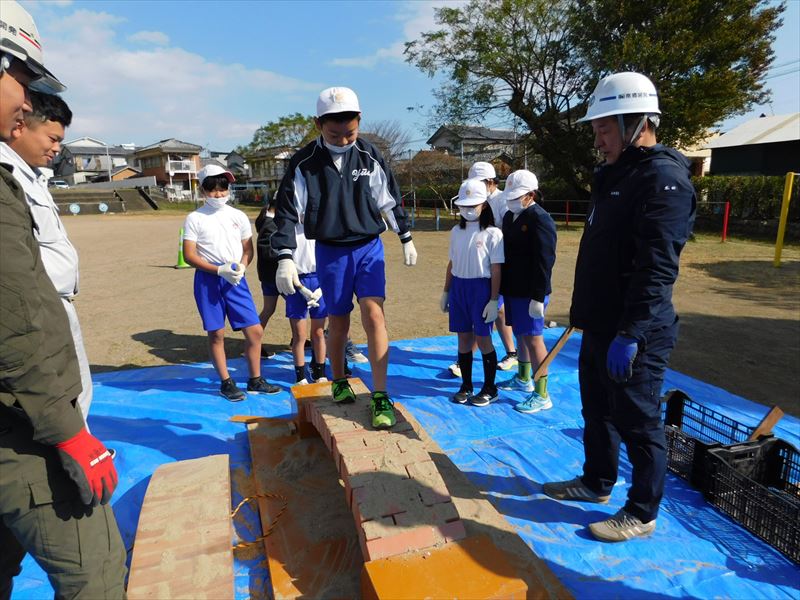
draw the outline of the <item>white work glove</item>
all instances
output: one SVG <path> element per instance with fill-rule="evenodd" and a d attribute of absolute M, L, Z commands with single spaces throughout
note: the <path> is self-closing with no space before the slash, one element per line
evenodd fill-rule
<path fill-rule="evenodd" d="M 440 307 L 442 312 L 446 314 L 449 310 L 449 291 L 443 291 L 440 300 Z"/>
<path fill-rule="evenodd" d="M 417 252 L 413 243 L 414 242 L 410 240 L 402 245 L 404 260 L 404 266 L 415 266 L 417 259 Z"/>
<path fill-rule="evenodd" d="M 298 280 L 295 284 L 299 292 L 303 295 L 307 302 L 307 308 L 315 308 L 319 307 L 319 301 L 322 296 L 322 291 L 320 287 L 312 292 L 312 291 L 306 287 L 300 284 Z"/>
<path fill-rule="evenodd" d="M 530 302 L 528 311 L 531 318 L 544 318 L 544 311 L 545 307 L 544 303 L 538 301 L 533 298 Z"/>
<path fill-rule="evenodd" d="M 239 285 L 239 284 L 245 272 L 245 268 L 243 264 L 239 263 L 226 263 L 219 266 L 216 273 L 234 286 Z"/>
<path fill-rule="evenodd" d="M 294 294 L 296 290 L 294 286 L 299 285 L 299 278 L 294 261 L 291 258 L 279 259 L 275 281 L 278 292 L 287 296 Z"/>
<path fill-rule="evenodd" d="M 490 300 L 486 305 L 482 313 L 483 318 L 485 323 L 493 323 L 497 319 L 498 315 L 498 300 Z"/>

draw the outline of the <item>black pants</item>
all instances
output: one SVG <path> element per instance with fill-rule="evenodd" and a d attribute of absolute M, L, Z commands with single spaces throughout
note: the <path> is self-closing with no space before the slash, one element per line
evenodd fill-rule
<path fill-rule="evenodd" d="M 30 553 L 47 574 L 57 599 L 66 598 L 98 600 L 125 598 L 126 554 L 111 506 L 86 507 L 80 500 L 77 487 L 63 470 L 55 448 L 32 441 L 33 432 L 29 424 L 16 421 L 11 425 L 4 421 L 0 425 L 0 600 L 6 600 L 10 597 L 13 579 L 20 571 L 20 564 L 26 553 Z"/>
<path fill-rule="evenodd" d="M 661 416 L 660 393 L 670 354 L 676 342 L 678 326 L 677 319 L 672 325 L 648 334 L 646 342 L 640 346 L 633 368 L 633 377 L 621 385 L 608 378 L 606 365 L 608 348 L 616 334 L 583 332 L 579 360 L 579 377 L 583 416 L 585 424 L 584 437 L 585 459 L 582 482 L 598 494 L 609 494 L 617 480 L 620 443 L 624 441 L 632 467 L 632 480 L 624 510 L 645 522 L 656 518 L 663 492 L 667 458 L 665 433 Z"/>

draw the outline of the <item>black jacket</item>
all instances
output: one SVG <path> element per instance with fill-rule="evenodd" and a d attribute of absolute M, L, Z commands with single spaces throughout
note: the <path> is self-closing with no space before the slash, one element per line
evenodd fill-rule
<path fill-rule="evenodd" d="M 501 292 L 504 296 L 528 298 L 543 302 L 545 296 L 551 293 L 551 276 L 555 258 L 557 237 L 555 223 L 549 214 L 538 204 L 532 204 L 515 219 L 513 213 L 509 211 L 504 216 L 502 226 L 504 244 L 505 262 L 502 267 Z"/>
<path fill-rule="evenodd" d="M 378 236 L 390 226 L 404 243 L 412 239 L 406 223 L 398 184 L 379 152 L 372 144 L 360 138 L 356 140 L 355 145 L 344 153 L 341 173 L 336 167 L 330 154 L 320 137 L 297 152 L 291 159 L 278 191 L 275 221 L 278 230 L 272 237 L 272 247 L 282 256 L 289 254 L 296 246 L 295 224 L 302 221 L 306 238 L 333 245 L 353 245 L 365 242 Z"/>
<path fill-rule="evenodd" d="M 676 318 L 672 302 L 672 289 L 678 274 L 680 253 L 691 233 L 695 218 L 696 196 L 690 180 L 689 161 L 676 150 L 658 144 L 650 148 L 628 147 L 614 165 L 602 166 L 596 171 L 592 191 L 592 202 L 580 244 L 576 267 L 570 318 L 572 326 L 594 332 L 622 332 L 642 342 L 646 341 L 646 333 L 672 324 Z"/>
<path fill-rule="evenodd" d="M 270 239 L 277 229 L 273 218 L 262 211 L 257 218 L 255 222 L 257 233 L 257 241 L 256 245 L 257 257 L 257 271 L 260 282 L 265 283 L 274 284 L 278 263 L 278 256 L 272 247 Z"/>

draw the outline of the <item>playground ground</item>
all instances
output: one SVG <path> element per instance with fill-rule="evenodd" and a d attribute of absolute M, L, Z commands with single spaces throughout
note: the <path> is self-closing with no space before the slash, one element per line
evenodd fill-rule
<path fill-rule="evenodd" d="M 774 247 L 768 243 L 731 239 L 723 244 L 715 237 L 701 235 L 685 247 L 674 300 L 681 319 L 680 338 L 671 363 L 672 369 L 759 403 L 780 405 L 788 414 L 800 415 L 800 247 L 784 248 L 782 267 L 773 268 Z M 192 297 L 192 269 L 175 270 L 179 231 L 185 215 L 170 213 L 68 216 L 63 219 L 81 258 L 80 293 L 76 302 L 91 365 L 95 373 L 157 365 L 207 362 L 205 339 Z M 447 262 L 448 232 L 417 231 L 413 234 L 420 258 L 416 268 L 403 267 L 399 242 L 393 234 L 383 235 L 387 260 L 388 298 L 385 312 L 392 340 L 447 335 L 447 317 L 437 309 Z M 576 227 L 560 229 L 549 318 L 561 325 L 567 323 L 574 268 L 581 231 Z M 290 336 L 288 321 L 282 316 L 282 303 L 264 335 L 264 342 L 278 352 L 287 349 Z M 262 300 L 254 265 L 246 275 L 260 310 Z M 232 332 L 226 347 L 231 357 L 241 354 L 241 336 Z M 358 344 L 366 341 L 357 316 L 352 322 L 352 337 Z"/>

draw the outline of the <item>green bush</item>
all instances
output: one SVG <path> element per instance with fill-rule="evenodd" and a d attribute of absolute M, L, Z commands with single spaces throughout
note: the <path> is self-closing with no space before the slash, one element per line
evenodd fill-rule
<path fill-rule="evenodd" d="M 766 220 L 779 219 L 786 177 L 776 176 L 707 176 L 703 177 L 693 177 L 692 181 L 698 193 L 698 215 L 723 214 L 725 202 L 731 202 L 730 218 L 748 220 Z M 800 221 L 800 202 L 798 197 L 800 190 L 800 181 L 795 177 L 789 209 L 789 221 Z"/>

